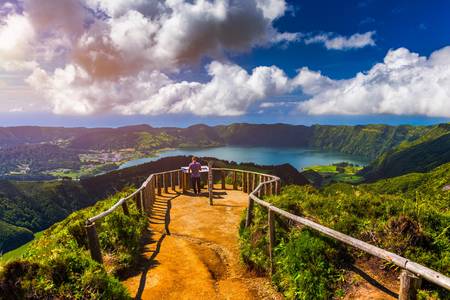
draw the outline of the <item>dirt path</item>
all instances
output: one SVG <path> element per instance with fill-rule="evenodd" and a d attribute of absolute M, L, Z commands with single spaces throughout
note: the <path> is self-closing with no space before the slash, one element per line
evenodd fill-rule
<path fill-rule="evenodd" d="M 254 276 L 246 271 L 239 261 L 238 237 L 237 233 L 241 216 L 247 203 L 247 195 L 239 191 L 226 190 L 218 192 L 218 197 L 214 202 L 214 206 L 209 206 L 206 194 L 200 197 L 194 197 L 183 195 L 175 197 L 175 193 L 167 194 L 158 197 L 150 221 L 151 235 L 145 249 L 146 262 L 136 274 L 124 281 L 131 294 L 138 299 L 267 299 L 283 299 L 280 295 L 274 291 L 268 279 Z"/>

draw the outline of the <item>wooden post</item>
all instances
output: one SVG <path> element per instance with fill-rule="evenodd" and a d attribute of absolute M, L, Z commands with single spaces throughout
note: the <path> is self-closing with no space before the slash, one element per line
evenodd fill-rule
<path fill-rule="evenodd" d="M 244 176 L 245 172 L 243 170 L 241 173 L 241 189 L 243 192 L 244 188 L 244 178 L 245 174 Z"/>
<path fill-rule="evenodd" d="M 247 193 L 248 189 L 247 189 L 248 187 L 248 183 L 247 185 L 248 179 L 248 173 L 246 172 L 245 171 L 242 175 L 242 180 L 243 192 L 246 193 Z"/>
<path fill-rule="evenodd" d="M 155 181 L 153 177 L 152 180 L 151 179 L 149 183 L 150 185 L 149 189 L 150 188 L 149 192 L 150 190 L 151 205 L 150 205 L 152 209 L 155 199 Z"/>
<path fill-rule="evenodd" d="M 262 187 L 258 189 L 258 194 L 257 192 L 258 198 L 261 198 L 262 192 L 263 187 L 262 189 Z M 259 184 L 263 183 L 262 182 L 262 175 L 259 175 Z"/>
<path fill-rule="evenodd" d="M 250 181 L 250 173 L 247 172 L 246 177 L 247 193 L 250 194 L 251 190 L 251 185 L 250 187 L 251 182 Z"/>
<path fill-rule="evenodd" d="M 257 178 L 256 174 L 253 174 L 252 177 L 252 191 L 255 190 L 256 186 L 257 186 L 256 182 Z"/>
<path fill-rule="evenodd" d="M 272 211 L 269 206 L 268 211 L 268 219 L 269 233 L 268 231 L 269 237 L 269 244 L 268 246 L 270 262 L 270 274 L 273 275 L 274 273 L 274 263 L 273 250 L 275 246 L 275 227 L 274 218 L 275 216 L 273 211 Z"/>
<path fill-rule="evenodd" d="M 275 183 L 275 194 L 278 195 L 279 195 L 280 191 L 280 182 L 278 179 Z"/>
<path fill-rule="evenodd" d="M 145 187 L 146 193 L 146 210 L 147 214 L 149 214 L 151 213 L 152 203 L 152 196 L 151 191 L 152 189 L 151 182 L 148 182 L 146 188 Z"/>
<path fill-rule="evenodd" d="M 174 172 L 173 172 L 171 173 L 170 174 L 170 178 L 172 192 L 173 190 L 175 193 L 176 189 L 176 188 Z"/>
<path fill-rule="evenodd" d="M 222 190 L 225 190 L 226 189 L 225 176 L 225 171 L 221 171 L 221 186 Z"/>
<path fill-rule="evenodd" d="M 184 179 L 185 183 L 184 183 L 186 191 L 187 190 L 191 188 L 191 183 L 189 179 L 189 173 L 184 173 Z"/>
<path fill-rule="evenodd" d="M 233 190 L 237 190 L 237 172 L 235 171 L 233 171 Z"/>
<path fill-rule="evenodd" d="M 91 222 L 87 221 L 85 227 L 87 235 L 88 242 L 88 246 L 90 251 L 91 257 L 93 259 L 101 264 L 103 263 L 101 251 L 97 233 L 96 231 L 95 222 L 89 223 Z"/>
<path fill-rule="evenodd" d="M 269 196 L 272 195 L 272 182 L 271 182 L 267 184 L 267 193 Z M 268 176 L 268 180 L 271 180 L 270 176 L 269 178 Z"/>
<path fill-rule="evenodd" d="M 161 191 L 161 179 L 160 175 L 156 175 L 156 182 L 157 188 L 157 192 L 159 196 L 162 194 Z"/>
<path fill-rule="evenodd" d="M 267 184 L 264 184 L 263 189 L 263 196 L 266 196 L 267 194 Z M 263 176 L 263 181 L 266 182 L 267 180 L 266 176 Z"/>
<path fill-rule="evenodd" d="M 421 278 L 418 277 L 412 273 L 406 270 L 402 270 L 400 276 L 400 283 L 399 300 L 415 300 L 417 296 L 417 290 L 420 288 L 421 284 Z"/>
<path fill-rule="evenodd" d="M 182 193 L 185 193 L 184 177 L 184 174 L 180 169 L 179 178 L 180 181 L 179 182 L 180 188 Z"/>
<path fill-rule="evenodd" d="M 146 185 L 142 191 L 142 207 L 144 212 L 147 213 L 148 213 L 149 206 L 148 203 L 148 186 Z"/>
<path fill-rule="evenodd" d="M 209 205 L 213 205 L 213 169 L 212 171 L 213 164 L 210 160 L 208 163 L 208 176 L 207 180 L 208 184 L 207 187 L 208 185 L 209 203 Z"/>
<path fill-rule="evenodd" d="M 128 207 L 126 202 L 125 200 L 122 204 L 123 213 L 128 216 L 129 216 L 129 212 Z"/>
<path fill-rule="evenodd" d="M 136 206 L 139 212 L 143 211 L 142 210 L 141 203 L 141 195 L 142 191 L 139 191 L 139 193 L 135 195 Z"/>
<path fill-rule="evenodd" d="M 254 201 L 250 196 L 248 199 L 248 205 L 246 219 L 245 227 L 247 228 L 251 225 L 253 217 L 253 213 Z"/>
<path fill-rule="evenodd" d="M 167 195 L 168 191 L 168 178 L 167 173 L 163 173 L 165 174 L 162 174 L 163 179 L 163 183 L 164 193 L 166 193 Z"/>

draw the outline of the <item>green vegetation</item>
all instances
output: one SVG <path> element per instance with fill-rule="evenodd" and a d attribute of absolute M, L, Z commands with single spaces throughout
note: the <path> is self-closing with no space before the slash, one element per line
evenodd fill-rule
<path fill-rule="evenodd" d="M 306 167 L 305 171 L 311 170 L 317 173 L 321 176 L 318 186 L 335 182 L 342 182 L 355 184 L 363 181 L 364 177 L 356 174 L 363 169 L 363 167 L 357 166 L 344 162 L 340 163 L 336 163 L 331 165 L 323 166 L 322 165 Z M 312 176 L 311 180 L 314 182 L 318 180 Z M 308 177 L 309 171 L 304 174 Z"/>
<path fill-rule="evenodd" d="M 0 269 L 0 295 L 11 295 L 11 298 L 34 298 L 91 299 L 131 299 L 126 290 L 115 276 L 134 265 L 140 251 L 140 238 L 147 225 L 146 217 L 139 213 L 133 202 L 129 202 L 130 216 L 125 216 L 120 209 L 104 218 L 101 222 L 97 222 L 97 230 L 103 254 L 106 259 L 107 270 L 101 265 L 92 260 L 87 249 L 87 241 L 84 228 L 84 223 L 86 219 L 108 208 L 119 199 L 132 191 L 128 189 L 105 200 L 97 202 L 94 206 L 73 213 L 63 221 L 54 225 L 48 229 L 39 237 L 32 242 L 23 255 L 21 259 L 3 264 Z"/>
<path fill-rule="evenodd" d="M 391 149 L 396 148 L 400 143 L 416 140 L 434 128 L 433 127 L 415 126 L 399 126 L 377 125 L 353 126 L 336 126 L 316 125 L 312 127 L 313 133 L 308 146 L 321 149 L 337 151 L 350 154 L 364 156 L 372 159 Z"/>
<path fill-rule="evenodd" d="M 0 256 L 0 265 L 5 264 L 11 261 L 21 258 L 23 254 L 27 251 L 32 244 L 32 240 L 15 249 L 5 253 L 4 254 Z M 40 232 L 36 233 L 35 232 L 34 237 L 35 239 L 39 238 L 43 233 L 43 231 Z"/>
<path fill-rule="evenodd" d="M 187 128 L 154 128 L 147 125 L 140 125 L 117 128 L 75 128 L 71 129 L 36 127 L 0 128 L 0 175 L 23 179 L 27 177 L 49 174 L 64 176 L 57 169 L 70 169 L 68 177 L 90 176 L 103 171 L 97 168 L 97 164 L 108 164 L 107 171 L 124 161 L 151 155 L 156 151 L 169 148 L 210 147 L 222 145 L 267 146 L 278 146 L 312 148 L 340 152 L 378 160 L 372 168 L 367 170 L 367 174 L 375 172 L 380 179 L 383 175 L 384 169 L 377 170 L 386 165 L 386 170 L 394 172 L 389 176 L 402 175 L 397 170 L 404 165 L 411 166 L 416 161 L 402 152 L 399 156 L 403 157 L 403 162 L 390 169 L 389 165 L 399 157 L 388 158 L 392 154 L 412 148 L 437 139 L 450 131 L 450 124 L 443 124 L 432 126 L 399 126 L 377 125 L 351 126 L 329 126 L 315 125 L 310 127 L 299 125 L 275 124 L 249 124 L 242 123 L 223 126 L 194 125 Z M 429 170 L 437 165 L 430 165 L 431 161 L 436 161 L 434 158 L 423 166 L 424 170 Z M 440 147 L 439 143 L 422 148 L 422 153 L 432 147 Z M 358 178 L 337 178 L 353 182 Z M 409 167 L 407 170 L 419 171 Z M 446 160 L 439 158 L 440 163 Z M 384 158 L 390 160 L 384 163 Z"/>
<path fill-rule="evenodd" d="M 33 233 L 29 230 L 25 228 L 12 225 L 0 220 L 0 251 L 8 251 L 17 247 L 33 239 Z"/>
<path fill-rule="evenodd" d="M 413 143 L 405 143 L 393 150 L 387 152 L 382 155 L 370 165 L 361 172 L 363 176 L 370 180 L 393 177 L 413 172 L 427 172 L 440 165 L 445 163 L 450 162 L 450 124 L 442 124 L 437 127 L 428 135 Z"/>
<path fill-rule="evenodd" d="M 38 232 L 48 227 L 58 221 L 68 216 L 72 212 L 89 205 L 93 204 L 97 199 L 89 195 L 83 187 L 78 182 L 68 181 L 24 182 L 17 182 L 0 180 L 0 237 L 0 253 L 13 249 L 30 240 L 34 237 L 31 232 Z"/>
<path fill-rule="evenodd" d="M 450 181 L 450 162 L 424 174 L 410 174 L 370 184 L 355 186 L 342 183 L 334 184 L 319 190 L 306 186 L 286 186 L 280 196 L 267 197 L 267 200 L 276 206 L 295 214 L 307 217 L 334 229 L 406 257 L 446 275 L 450 275 L 450 194 L 441 188 Z M 271 279 L 289 299 L 321 299 L 341 294 L 339 283 L 342 271 L 341 261 L 349 254 L 354 254 L 352 249 L 343 250 L 342 245 L 337 245 L 326 238 L 303 229 L 292 228 L 277 219 L 277 235 L 275 257 L 277 269 Z M 254 224 L 248 229 L 241 228 L 241 254 L 243 259 L 250 267 L 260 271 L 268 271 L 267 248 L 267 212 L 256 204 Z M 423 290 L 432 290 L 444 300 L 450 296 L 447 292 L 428 283 L 424 283 Z M 307 258 L 313 259 L 309 256 L 308 249 L 314 254 L 313 264 L 309 264 Z M 323 282 L 332 283 L 324 286 Z"/>

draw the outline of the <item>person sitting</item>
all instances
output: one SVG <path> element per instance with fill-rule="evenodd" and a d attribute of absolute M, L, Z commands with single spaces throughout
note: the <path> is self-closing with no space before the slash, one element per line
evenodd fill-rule
<path fill-rule="evenodd" d="M 189 165 L 188 170 L 191 175 L 191 182 L 194 192 L 195 195 L 199 195 L 201 190 L 200 191 L 201 182 L 200 177 L 201 179 L 200 172 L 202 167 L 200 163 L 197 161 L 197 157 L 193 156 L 192 161 Z"/>

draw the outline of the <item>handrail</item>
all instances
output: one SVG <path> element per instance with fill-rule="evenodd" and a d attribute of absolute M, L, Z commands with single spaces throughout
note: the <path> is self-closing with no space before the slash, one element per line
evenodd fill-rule
<path fill-rule="evenodd" d="M 180 170 L 176 169 L 178 170 L 173 170 L 155 173 L 150 174 L 140 187 L 131 194 L 125 197 L 120 199 L 112 206 L 108 209 L 93 217 L 89 218 L 88 218 L 87 222 L 90 223 L 96 222 L 95 221 L 105 217 L 113 212 L 126 201 L 134 197 L 135 196 L 144 189 L 145 189 L 147 185 L 152 179 L 154 177 L 158 175 L 168 174 L 171 173 L 177 172 Z"/>
<path fill-rule="evenodd" d="M 210 198 L 210 205 L 212 205 L 213 171 L 219 171 L 222 175 L 222 188 L 225 188 L 225 172 L 233 172 L 233 189 L 237 189 L 237 173 L 241 173 L 242 179 L 242 191 L 248 192 L 249 198 L 245 227 L 250 226 L 253 218 L 253 208 L 255 202 L 268 209 L 269 237 L 269 253 L 271 264 L 271 271 L 273 271 L 273 248 L 275 240 L 275 229 L 273 215 L 275 213 L 303 225 L 350 246 L 387 261 L 391 262 L 403 270 L 400 279 L 401 292 L 400 299 L 406 299 L 415 292 L 420 283 L 419 276 L 450 291 L 450 278 L 433 270 L 401 256 L 352 237 L 307 219 L 285 211 L 259 198 L 261 194 L 279 194 L 281 179 L 274 175 L 239 169 L 209 167 L 208 183 Z M 161 181 L 166 193 L 168 188 L 167 175 L 170 174 L 171 187 L 175 191 L 175 181 L 172 174 L 178 175 L 178 185 L 184 192 L 187 185 L 187 175 L 178 169 L 150 174 L 138 189 L 129 195 L 120 199 L 108 209 L 86 221 L 86 229 L 91 257 L 101 263 L 102 259 L 98 238 L 95 227 L 96 221 L 112 213 L 121 205 L 124 209 L 124 214 L 128 211 L 126 201 L 139 195 L 137 203 L 141 203 L 143 211 L 149 212 L 155 198 L 155 189 L 161 195 Z"/>
<path fill-rule="evenodd" d="M 372 255 L 390 262 L 401 268 L 421 277 L 431 282 L 448 290 L 450 290 L 450 278 L 442 274 L 408 259 L 360 240 L 327 227 L 314 222 L 310 220 L 293 214 L 283 210 L 261 199 L 256 195 L 265 184 L 276 181 L 276 178 L 268 181 L 262 182 L 249 194 L 249 210 L 253 209 L 253 201 L 268 209 L 269 213 L 272 212 L 276 213 L 286 218 L 315 230 L 327 236 L 340 241 L 346 244 Z M 248 212 L 247 215 L 246 226 L 250 225 L 252 217 L 252 212 Z M 269 249 L 270 255 L 272 250 Z"/>

